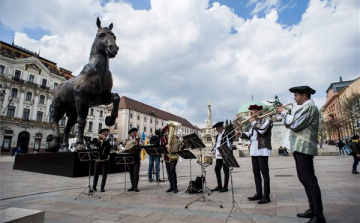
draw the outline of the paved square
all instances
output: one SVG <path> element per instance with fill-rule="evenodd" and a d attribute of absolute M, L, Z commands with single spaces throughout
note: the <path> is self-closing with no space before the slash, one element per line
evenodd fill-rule
<path fill-rule="evenodd" d="M 96 223 L 123 222 L 143 222 L 147 223 L 166 222 L 224 222 L 230 210 L 232 203 L 231 191 L 224 193 L 215 192 L 207 197 L 224 206 L 223 210 L 216 204 L 210 201 L 193 203 L 185 210 L 186 205 L 202 195 L 185 193 L 190 180 L 189 161 L 179 162 L 177 166 L 179 193 L 165 193 L 169 186 L 169 182 L 161 183 L 159 189 L 155 182 L 149 183 L 147 179 L 148 158 L 141 163 L 139 193 L 121 194 L 124 190 L 124 173 L 110 174 L 108 176 L 105 193 L 97 193 L 101 198 L 82 195 L 76 200 L 75 199 L 84 189 L 88 184 L 88 177 L 71 178 L 21 171 L 12 169 L 14 157 L 0 156 L 1 174 L 0 184 L 1 208 L 15 207 L 45 211 L 45 222 L 92 222 Z M 233 170 L 234 190 L 235 199 L 241 210 L 235 210 L 227 222 L 305 222 L 309 219 L 301 219 L 296 217 L 296 213 L 305 211 L 308 207 L 307 199 L 304 190 L 297 177 L 293 157 L 280 157 L 274 156 L 269 159 L 271 182 L 271 203 L 259 205 L 246 199 L 255 193 L 250 157 L 236 158 L 241 167 Z M 351 174 L 353 158 L 346 156 L 317 156 L 315 160 L 315 167 L 321 189 L 325 216 L 328 222 L 359 222 L 360 216 L 360 198 L 359 194 L 360 174 Z M 214 172 L 214 166 L 210 166 L 206 169 L 208 187 L 213 189 L 216 185 L 216 178 Z M 200 174 L 200 166 L 193 159 L 192 164 L 192 173 L 193 179 Z M 129 188 L 129 176 L 127 175 L 127 187 Z"/>

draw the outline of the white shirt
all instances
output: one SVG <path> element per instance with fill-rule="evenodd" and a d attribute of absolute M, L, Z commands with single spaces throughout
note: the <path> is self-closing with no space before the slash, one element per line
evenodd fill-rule
<path fill-rule="evenodd" d="M 250 139 L 251 140 L 250 151 L 250 156 L 270 156 L 271 154 L 271 150 L 266 148 L 260 148 L 259 150 L 258 145 L 257 136 L 258 132 L 255 130 L 253 130 L 253 126 L 258 122 L 254 121 L 251 124 L 252 127 L 250 128 L 249 132 L 245 132 L 241 134 L 246 134 Z M 259 128 L 265 130 L 257 130 L 262 134 L 267 130 L 266 126 L 270 124 L 270 123 L 269 119 L 266 119 L 265 123 Z M 252 133 L 251 137 L 250 137 L 250 133 L 251 135 Z"/>
<path fill-rule="evenodd" d="M 216 145 L 216 149 L 215 153 L 216 159 L 222 159 L 222 157 L 218 149 L 219 148 L 221 144 L 221 140 L 225 131 L 225 129 L 220 133 L 218 135 Z M 227 140 L 227 145 L 230 149 L 231 150 L 230 144 L 227 136 L 226 142 Z"/>

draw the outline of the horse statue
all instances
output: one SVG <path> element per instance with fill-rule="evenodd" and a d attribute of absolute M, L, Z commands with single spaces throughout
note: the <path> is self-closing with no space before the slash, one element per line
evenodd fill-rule
<path fill-rule="evenodd" d="M 50 151 L 56 152 L 61 148 L 69 152 L 69 134 L 72 127 L 78 122 L 78 134 L 76 144 L 76 150 L 81 149 L 85 149 L 84 140 L 84 130 L 89 108 L 100 105 L 108 105 L 113 103 L 113 108 L 110 116 L 105 117 L 105 124 L 108 126 L 114 126 L 118 113 L 118 109 L 120 100 L 120 96 L 116 93 L 111 92 L 113 84 L 112 74 L 109 69 L 109 58 L 114 58 L 117 54 L 119 48 L 116 44 L 116 38 L 112 30 L 113 26 L 112 22 L 108 27 L 101 27 L 101 22 L 98 17 L 96 23 L 98 28 L 96 36 L 91 49 L 89 61 L 84 67 L 79 75 L 62 83 L 56 88 L 52 102 L 51 109 L 51 118 L 50 125 L 55 134 L 50 144 Z M 60 142 L 60 137 L 59 122 L 66 113 L 68 120 L 64 129 L 63 146 Z"/>

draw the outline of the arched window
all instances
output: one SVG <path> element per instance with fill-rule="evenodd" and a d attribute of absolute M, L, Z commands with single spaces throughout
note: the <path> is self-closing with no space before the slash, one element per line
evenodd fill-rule
<path fill-rule="evenodd" d="M 45 96 L 44 95 L 40 95 L 40 99 L 39 102 L 40 104 L 44 104 L 45 102 Z"/>
<path fill-rule="evenodd" d="M 32 93 L 31 92 L 27 92 L 26 95 L 25 101 L 26 100 L 27 101 L 31 101 L 32 97 Z"/>

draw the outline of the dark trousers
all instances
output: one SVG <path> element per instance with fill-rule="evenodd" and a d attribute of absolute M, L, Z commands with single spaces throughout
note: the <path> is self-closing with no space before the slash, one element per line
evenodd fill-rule
<path fill-rule="evenodd" d="M 130 177 L 130 181 L 131 181 L 132 188 L 138 187 L 139 177 L 140 166 L 140 162 L 136 162 L 135 164 L 128 164 L 127 166 Z"/>
<path fill-rule="evenodd" d="M 352 154 L 352 155 L 354 159 L 352 170 L 352 171 L 356 172 L 354 171 L 357 171 L 357 167 L 359 162 L 359 157 L 358 159 L 357 154 Z"/>
<path fill-rule="evenodd" d="M 269 198 L 270 194 L 270 177 L 269 175 L 268 156 L 251 156 L 252 162 L 253 173 L 256 187 L 256 194 L 262 196 L 266 197 L 264 198 Z M 262 191 L 262 179 L 263 178 L 264 184 L 264 194 Z M 261 178 L 261 176 L 262 174 L 262 178 Z"/>
<path fill-rule="evenodd" d="M 225 177 L 224 184 L 223 188 L 228 188 L 229 176 L 229 167 L 228 167 L 224 164 L 223 159 L 216 159 L 215 172 L 217 180 L 218 187 L 221 188 L 222 188 L 221 175 L 221 168 L 223 168 L 223 170 Z"/>
<path fill-rule="evenodd" d="M 295 160 L 296 168 L 299 180 L 303 184 L 308 200 L 310 208 L 314 213 L 316 215 L 320 217 L 324 216 L 323 215 L 323 209 L 320 186 L 319 188 L 317 177 L 315 175 L 314 165 L 313 160 L 314 156 L 297 152 L 294 152 L 293 155 Z"/>
<path fill-rule="evenodd" d="M 173 160 L 169 162 L 165 162 L 166 166 L 167 174 L 168 174 L 168 178 L 170 185 L 171 188 L 177 188 L 177 181 L 176 166 L 178 161 L 177 160 Z"/>
<path fill-rule="evenodd" d="M 102 172 L 102 177 L 101 188 L 104 189 L 105 187 L 107 176 L 108 171 L 109 161 L 104 161 L 102 162 L 95 162 L 95 166 L 93 182 L 93 188 L 96 188 L 99 176 L 100 170 L 101 168 Z"/>

